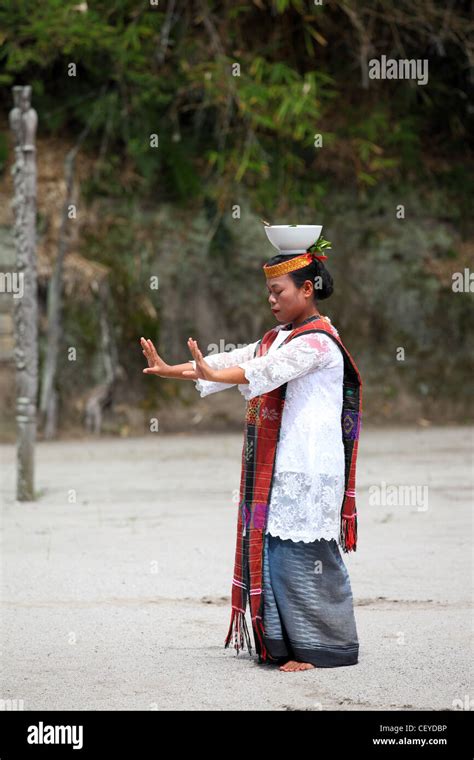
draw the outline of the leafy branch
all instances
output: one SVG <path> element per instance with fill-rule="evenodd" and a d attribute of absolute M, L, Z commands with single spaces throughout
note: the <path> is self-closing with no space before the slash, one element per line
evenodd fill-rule
<path fill-rule="evenodd" d="M 316 242 L 306 250 L 309 252 L 323 253 L 323 252 L 332 248 L 331 242 L 324 239 L 324 238 L 321 234 Z"/>

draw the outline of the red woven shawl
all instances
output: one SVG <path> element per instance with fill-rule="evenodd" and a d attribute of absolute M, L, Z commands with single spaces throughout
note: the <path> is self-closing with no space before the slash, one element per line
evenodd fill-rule
<path fill-rule="evenodd" d="M 264 542 L 281 421 L 287 387 L 286 383 L 272 391 L 253 398 L 247 404 L 244 432 L 234 571 L 232 586 L 232 612 L 229 630 L 225 642 L 225 647 L 229 646 L 233 635 L 236 652 L 244 648 L 244 636 L 250 655 L 253 651 L 245 616 L 247 598 L 249 603 L 256 650 L 260 661 L 273 661 L 264 644 L 263 603 L 263 558 Z M 338 344 L 344 358 L 343 403 L 341 423 L 345 457 L 345 492 L 341 508 L 340 543 L 344 552 L 355 551 L 357 540 L 357 517 L 355 499 L 356 464 L 362 405 L 361 379 L 356 364 L 329 322 L 320 317 L 313 317 L 292 331 L 276 350 L 282 345 L 302 334 L 318 332 L 327 334 Z M 278 332 L 272 329 L 263 336 L 256 349 L 255 356 L 266 355 Z"/>

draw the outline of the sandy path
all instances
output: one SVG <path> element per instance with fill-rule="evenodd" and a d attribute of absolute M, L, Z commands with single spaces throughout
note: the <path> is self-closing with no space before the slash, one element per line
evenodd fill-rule
<path fill-rule="evenodd" d="M 37 490 L 42 494 L 34 505 L 14 502 L 14 448 L 0 446 L 2 469 L 2 670 L 0 698 L 22 700 L 24 710 L 59 709 L 345 709 L 454 709 L 474 695 L 469 673 L 472 577 L 472 429 L 464 428 L 364 431 L 359 462 L 359 543 L 357 553 L 343 556 L 351 577 L 360 645 L 360 660 L 356 666 L 289 673 L 258 664 L 255 657 L 222 647 L 230 619 L 230 597 L 242 439 L 240 435 L 152 435 L 138 439 L 43 443 L 37 446 Z M 370 504 L 370 487 L 382 483 L 428 487 L 428 508 Z"/>

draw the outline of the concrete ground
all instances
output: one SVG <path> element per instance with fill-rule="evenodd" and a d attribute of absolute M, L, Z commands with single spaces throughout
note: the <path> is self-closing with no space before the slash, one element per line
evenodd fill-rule
<path fill-rule="evenodd" d="M 2 479 L 1 641 L 2 657 L 0 700 L 20 700 L 24 710 L 148 710 L 152 709 L 353 710 L 469 709 L 474 697 L 470 666 L 472 660 L 472 428 L 363 429 L 358 466 L 359 542 L 357 552 L 343 555 L 351 578 L 360 646 L 360 662 L 354 666 L 285 673 L 223 645 L 230 621 L 230 592 L 233 567 L 242 438 L 240 434 L 152 435 L 148 438 L 42 443 L 37 446 L 37 502 L 15 503 L 14 447 L 1 445 Z M 412 486 L 411 499 L 406 500 L 402 486 Z"/>

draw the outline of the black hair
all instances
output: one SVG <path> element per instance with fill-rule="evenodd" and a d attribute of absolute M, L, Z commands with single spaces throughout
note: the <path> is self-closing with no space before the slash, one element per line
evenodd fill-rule
<path fill-rule="evenodd" d="M 291 277 L 297 288 L 301 288 L 305 280 L 311 280 L 314 286 L 313 297 L 315 301 L 323 300 L 327 298 L 332 294 L 334 289 L 333 278 L 321 260 L 314 259 L 310 264 L 302 268 L 292 271 L 288 273 Z M 293 256 L 289 256 L 281 254 L 277 254 L 265 263 L 268 265 L 272 265 L 280 263 L 284 261 L 289 261 L 300 253 Z"/>

